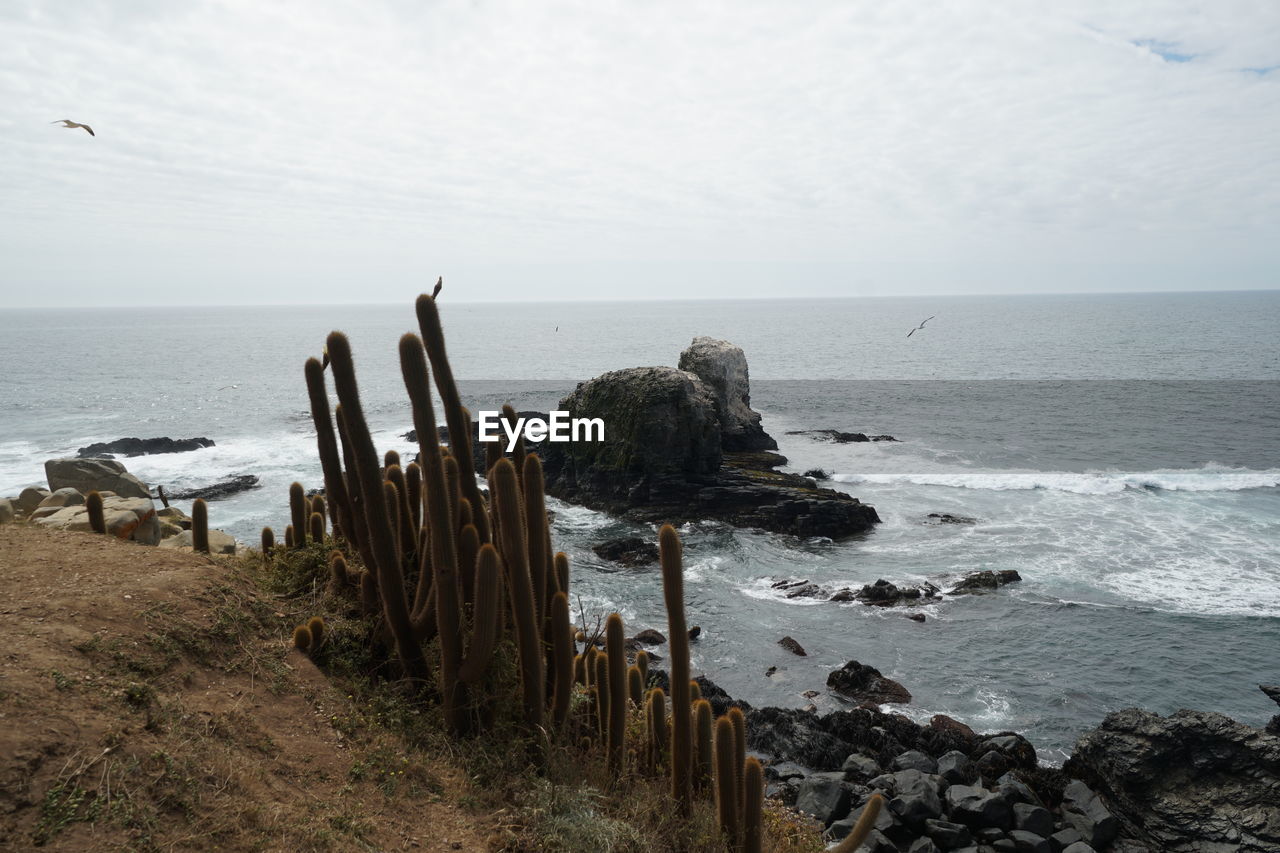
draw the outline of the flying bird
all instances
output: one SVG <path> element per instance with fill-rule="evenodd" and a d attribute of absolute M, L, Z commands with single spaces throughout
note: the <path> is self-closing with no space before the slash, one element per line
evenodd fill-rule
<path fill-rule="evenodd" d="M 909 331 L 907 337 L 910 337 L 915 331 L 924 329 L 926 323 L 933 319 L 937 315 L 933 315 L 923 321 L 916 327 Z"/>
<path fill-rule="evenodd" d="M 238 389 L 239 385 L 237 384 L 229 384 L 216 390 L 221 391 L 229 389 Z"/>
<path fill-rule="evenodd" d="M 443 280 L 441 275 L 434 287 L 432 295 L 433 300 L 437 298 L 443 286 Z"/>
<path fill-rule="evenodd" d="M 97 136 L 89 125 L 80 123 L 67 119 L 51 122 L 51 124 L 58 124 L 60 123 L 66 128 L 74 129 L 79 128 L 84 130 L 92 136 Z"/>

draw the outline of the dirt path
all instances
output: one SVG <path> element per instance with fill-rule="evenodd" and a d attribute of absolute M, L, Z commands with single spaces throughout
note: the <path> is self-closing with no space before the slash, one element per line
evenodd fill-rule
<path fill-rule="evenodd" d="M 489 828 L 455 803 L 466 789 L 457 769 L 437 763 L 427 767 L 392 737 L 364 731 L 346 697 L 336 694 L 310 661 L 286 647 L 292 622 L 237 572 L 234 561 L 150 548 L 103 537 L 10 524 L 0 527 L 0 849 L 103 850 L 484 850 Z"/>

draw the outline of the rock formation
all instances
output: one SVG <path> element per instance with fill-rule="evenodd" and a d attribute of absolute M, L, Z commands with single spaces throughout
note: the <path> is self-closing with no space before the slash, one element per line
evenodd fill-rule
<path fill-rule="evenodd" d="M 47 460 L 44 465 L 50 489 L 55 491 L 59 489 L 69 487 L 86 494 L 92 490 L 112 492 L 121 497 L 134 498 L 150 498 L 148 487 L 136 477 L 128 473 L 124 465 L 117 461 L 108 459 L 63 458 Z"/>
<path fill-rule="evenodd" d="M 717 403 L 721 430 L 721 443 L 723 450 L 731 452 L 742 451 L 776 450 L 778 443 L 761 427 L 761 415 L 750 408 L 749 376 L 746 358 L 742 348 L 725 341 L 701 336 L 693 339 L 691 345 L 682 352 L 678 364 L 679 369 L 690 372 L 702 380 L 711 391 Z"/>

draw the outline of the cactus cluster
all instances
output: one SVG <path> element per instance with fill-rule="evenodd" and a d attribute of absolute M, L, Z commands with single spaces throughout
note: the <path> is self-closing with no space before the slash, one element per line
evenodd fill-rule
<path fill-rule="evenodd" d="M 641 649 L 629 665 L 623 620 L 616 612 L 591 636 L 571 622 L 568 557 L 552 549 L 541 460 L 518 441 L 509 454 L 489 443 L 482 466 L 489 494 L 480 493 L 471 446 L 472 424 L 454 383 L 434 298 L 424 294 L 416 302 L 419 333 L 407 333 L 398 341 L 402 376 L 411 405 L 419 452 L 412 461 L 391 450 L 379 456 L 365 420 L 350 342 L 341 332 L 330 333 L 325 344 L 338 404 L 330 410 L 325 364 L 312 357 L 304 368 L 324 482 L 323 496 L 308 499 L 301 483 L 291 485 L 287 548 L 303 547 L 309 540 L 330 543 L 328 593 L 374 618 L 372 637 L 394 659 L 403 677 L 439 701 L 447 729 L 456 736 L 477 732 L 493 722 L 505 690 L 493 683 L 495 654 L 500 647 L 514 649 L 519 680 L 519 711 L 533 743 L 598 751 L 612 780 L 637 772 L 669 775 L 671 793 L 680 814 L 690 814 L 696 798 L 713 799 L 729 853 L 751 853 L 762 848 L 763 777 L 759 762 L 745 755 L 745 718 L 736 707 L 718 719 L 691 676 L 689 634 L 684 611 L 682 545 L 674 528 L 663 525 L 659 538 L 670 653 L 670 692 L 649 685 L 649 655 Z M 319 616 L 294 630 L 294 646 L 313 655 L 327 634 Z M 435 412 L 437 399 L 443 411 L 450 445 L 440 445 Z M 264 555 L 274 547 L 274 534 L 263 528 Z M 628 744 L 630 721 L 644 734 Z M 516 418 L 508 405 L 503 417 Z"/>
<path fill-rule="evenodd" d="M 85 503 L 89 522 L 92 531 L 99 534 L 106 534 L 106 529 L 103 498 L 97 490 L 93 490 L 86 496 Z"/>

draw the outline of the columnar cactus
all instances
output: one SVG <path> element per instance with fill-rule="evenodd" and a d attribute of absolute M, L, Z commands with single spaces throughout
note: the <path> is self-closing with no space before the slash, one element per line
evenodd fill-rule
<path fill-rule="evenodd" d="M 208 553 L 210 549 L 208 533 L 208 514 L 206 501 L 198 497 L 193 503 L 192 510 L 192 535 L 193 549 L 200 553 Z"/>

